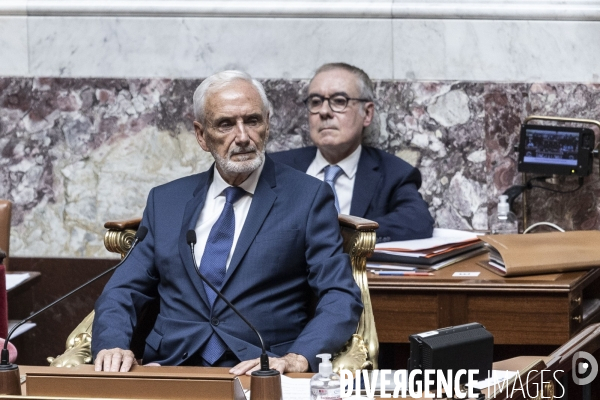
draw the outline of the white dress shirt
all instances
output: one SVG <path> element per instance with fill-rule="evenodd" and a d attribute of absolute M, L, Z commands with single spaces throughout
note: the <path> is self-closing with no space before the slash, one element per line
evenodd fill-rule
<path fill-rule="evenodd" d="M 197 242 L 194 248 L 196 258 L 195 263 L 198 268 L 202 258 L 207 240 L 211 230 L 221 214 L 225 204 L 225 196 L 224 191 L 227 187 L 231 186 L 223 179 L 215 165 L 213 181 L 208 189 L 204 206 L 199 216 L 195 229 L 197 237 Z M 239 187 L 248 192 L 238 200 L 234 205 L 235 225 L 235 229 L 232 247 L 227 259 L 226 266 L 226 270 L 228 268 L 240 234 L 247 216 L 258 181 L 264 165 L 264 162 L 260 167 L 251 174 Z"/>
<path fill-rule="evenodd" d="M 340 214 L 350 214 L 351 203 L 356 174 L 362 148 L 360 144 L 356 150 L 343 160 L 336 164 L 341 168 L 343 172 L 337 179 L 335 183 L 335 189 L 340 209 Z M 324 167 L 330 165 L 318 148 L 315 158 L 307 169 L 306 173 L 323 181 L 324 179 Z"/>

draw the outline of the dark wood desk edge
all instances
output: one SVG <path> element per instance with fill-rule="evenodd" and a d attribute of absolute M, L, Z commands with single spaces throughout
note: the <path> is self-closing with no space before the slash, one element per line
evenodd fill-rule
<path fill-rule="evenodd" d="M 572 289 L 574 290 L 579 288 L 580 287 L 585 287 L 600 277 L 600 267 L 595 267 L 597 268 L 591 269 L 579 280 L 574 282 L 573 281 Z"/>
<path fill-rule="evenodd" d="M 581 277 L 569 282 L 556 283 L 556 281 L 533 281 L 529 280 L 525 277 L 503 278 L 499 276 L 497 280 L 488 280 L 457 278 L 444 278 L 436 279 L 435 275 L 431 277 L 409 277 L 379 276 L 369 273 L 369 288 L 371 291 L 388 290 L 401 290 L 405 291 L 428 290 L 463 291 L 467 289 L 471 291 L 521 292 L 545 292 L 568 293 L 580 287 L 584 287 L 600 277 L 600 268 L 595 268 L 584 273 Z M 569 274 L 573 272 L 567 272 L 559 275 Z"/>
<path fill-rule="evenodd" d="M 484 292 L 488 293 L 493 292 L 503 292 L 526 293 L 534 292 L 545 293 L 570 293 L 572 289 L 532 286 L 521 286 L 507 287 L 467 285 L 459 286 L 448 286 L 447 282 L 441 282 L 435 285 L 422 285 L 417 282 L 403 283 L 404 284 L 400 285 L 391 283 L 386 285 L 369 285 L 370 292 L 399 291 L 428 291 L 435 290 L 439 292 L 447 291 L 448 292 L 463 292 L 467 291 L 472 292 Z"/>

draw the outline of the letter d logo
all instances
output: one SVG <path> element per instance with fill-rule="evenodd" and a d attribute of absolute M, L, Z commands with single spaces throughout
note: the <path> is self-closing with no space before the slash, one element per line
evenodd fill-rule
<path fill-rule="evenodd" d="M 598 364 L 595 358 L 591 354 L 584 351 L 580 351 L 575 353 L 572 359 L 572 375 L 574 383 L 578 385 L 586 385 L 592 382 L 596 377 L 598 373 Z M 581 378 L 577 375 L 585 375 L 588 369 L 592 369 L 591 370 L 588 376 L 584 378 Z M 583 359 L 587 361 L 586 363 L 576 362 L 580 359 Z"/>

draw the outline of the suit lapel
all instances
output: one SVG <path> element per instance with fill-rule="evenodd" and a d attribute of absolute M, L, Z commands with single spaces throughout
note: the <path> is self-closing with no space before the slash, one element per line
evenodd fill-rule
<path fill-rule="evenodd" d="M 379 170 L 379 164 L 375 158 L 370 153 L 367 148 L 363 146 L 360 157 L 356 174 L 352 198 L 351 205 L 350 214 L 359 217 L 364 217 L 378 185 L 381 179 L 381 173 Z"/>
<path fill-rule="evenodd" d="M 272 188 L 276 186 L 275 171 L 275 167 L 273 161 L 267 156 L 265 159 L 265 165 L 257 185 L 248 214 L 238 240 L 223 283 L 223 288 L 240 263 L 268 215 L 277 197 Z"/>
<path fill-rule="evenodd" d="M 185 209 L 181 227 L 179 242 L 179 250 L 185 269 L 188 274 L 191 281 L 205 303 L 209 304 L 203 284 L 196 270 L 197 267 L 195 261 L 192 259 L 190 247 L 187 242 L 187 233 L 190 229 L 194 230 L 200 214 L 205 202 L 208 188 L 213 178 L 214 167 L 212 167 L 205 173 L 200 175 L 199 183 L 191 198 L 187 203 Z"/>

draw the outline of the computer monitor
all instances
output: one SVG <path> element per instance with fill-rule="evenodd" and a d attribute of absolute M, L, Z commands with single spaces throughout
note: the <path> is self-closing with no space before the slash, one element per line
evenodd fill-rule
<path fill-rule="evenodd" d="M 518 172 L 545 174 L 572 175 L 583 177 L 587 176 L 592 172 L 593 164 L 593 153 L 595 142 L 594 132 L 587 128 L 562 127 L 525 124 L 521 126 L 518 161 Z"/>

